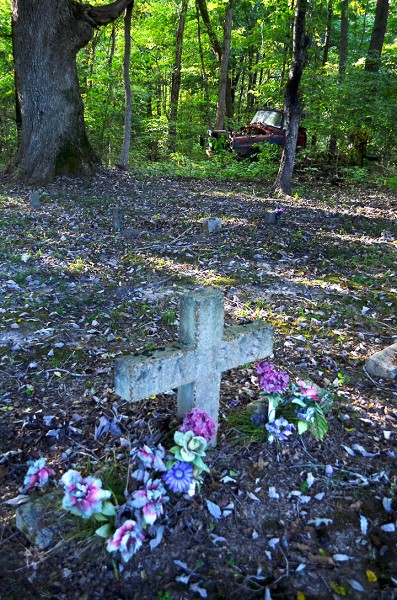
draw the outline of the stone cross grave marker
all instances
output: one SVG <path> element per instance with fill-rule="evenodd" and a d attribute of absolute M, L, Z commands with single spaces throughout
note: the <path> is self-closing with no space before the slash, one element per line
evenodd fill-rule
<path fill-rule="evenodd" d="M 180 311 L 180 343 L 173 343 L 153 351 L 145 351 L 138 354 L 118 357 L 115 362 L 115 391 L 124 399 L 134 402 L 174 388 L 178 388 L 178 416 L 181 417 L 195 406 L 203 410 L 218 422 L 220 386 L 222 372 L 271 355 L 273 347 L 273 327 L 260 319 L 248 325 L 231 326 L 224 329 L 224 312 L 223 295 L 219 290 L 206 289 L 197 293 L 187 293 L 181 296 Z"/>

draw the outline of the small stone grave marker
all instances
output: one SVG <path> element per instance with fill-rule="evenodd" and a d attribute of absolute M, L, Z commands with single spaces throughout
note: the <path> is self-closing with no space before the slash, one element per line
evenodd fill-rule
<path fill-rule="evenodd" d="M 32 191 L 29 196 L 29 201 L 32 208 L 36 210 L 41 210 L 41 206 L 40 195 L 38 191 Z"/>
<path fill-rule="evenodd" d="M 210 217 L 203 220 L 203 229 L 206 234 L 212 234 L 221 231 L 222 227 L 222 222 L 221 218 L 217 217 Z"/>
<path fill-rule="evenodd" d="M 264 211 L 262 219 L 265 224 L 275 225 L 279 223 L 280 212 L 276 210 L 267 210 L 269 211 Z"/>
<path fill-rule="evenodd" d="M 220 385 L 222 372 L 271 355 L 273 347 L 273 327 L 260 319 L 248 325 L 232 326 L 224 329 L 224 312 L 223 295 L 219 290 L 206 289 L 197 293 L 188 293 L 181 296 L 180 311 L 180 341 L 155 350 L 117 358 L 115 362 L 115 391 L 124 399 L 134 402 L 174 388 L 178 388 L 178 416 L 181 417 L 195 406 L 207 412 L 218 423 Z"/>
<path fill-rule="evenodd" d="M 392 380 L 397 378 L 397 343 L 395 343 L 389 346 L 367 358 L 365 365 L 368 373 L 374 377 L 384 379 L 388 379 Z"/>
<path fill-rule="evenodd" d="M 121 233 L 123 229 L 123 213 L 120 207 L 116 207 L 113 211 L 113 227 L 115 232 L 117 233 Z"/>

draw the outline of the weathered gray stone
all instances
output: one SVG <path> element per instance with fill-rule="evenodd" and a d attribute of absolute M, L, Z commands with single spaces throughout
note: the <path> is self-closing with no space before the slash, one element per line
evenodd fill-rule
<path fill-rule="evenodd" d="M 16 510 L 16 527 L 35 545 L 42 549 L 48 548 L 51 544 L 65 536 L 67 530 L 72 530 L 74 523 L 70 516 L 62 511 L 61 506 L 61 500 L 62 494 L 59 492 L 54 492 L 30 501 L 27 503 L 19 506 Z"/>
<path fill-rule="evenodd" d="M 229 327 L 224 331 L 224 316 L 223 295 L 219 290 L 207 289 L 195 294 L 186 294 L 182 296 L 180 310 L 180 342 L 168 345 L 155 351 L 147 351 L 139 354 L 117 358 L 115 364 L 115 391 L 123 398 L 134 402 L 173 388 L 178 388 L 178 415 L 182 416 L 196 406 L 205 411 L 218 423 L 220 383 L 222 372 L 270 355 L 273 347 L 273 326 L 259 320 L 247 325 Z"/>
<path fill-rule="evenodd" d="M 397 343 L 395 343 L 390 346 L 374 354 L 366 359 L 365 366 L 368 373 L 373 377 L 392 380 L 397 378 Z"/>
<path fill-rule="evenodd" d="M 265 224 L 269 224 L 274 225 L 278 223 L 279 219 L 279 212 L 275 210 L 273 211 L 264 211 L 262 219 Z"/>
<path fill-rule="evenodd" d="M 216 233 L 222 230 L 222 222 L 221 218 L 217 217 L 210 217 L 203 220 L 203 228 L 205 233 L 210 234 Z"/>
<path fill-rule="evenodd" d="M 29 200 L 31 207 L 35 209 L 36 210 L 40 210 L 41 208 L 40 195 L 38 191 L 32 191 L 29 196 Z"/>
<path fill-rule="evenodd" d="M 121 233 L 123 229 L 123 215 L 122 211 L 120 207 L 116 207 L 113 211 L 113 227 L 115 232 L 117 233 Z"/>

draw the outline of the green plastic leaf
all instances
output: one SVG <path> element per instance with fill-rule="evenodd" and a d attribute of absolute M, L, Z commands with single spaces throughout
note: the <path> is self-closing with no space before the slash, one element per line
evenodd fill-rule
<path fill-rule="evenodd" d="M 197 456 L 196 456 L 192 464 L 199 469 L 204 471 L 208 473 L 210 473 L 210 469 L 209 468 L 204 462 L 201 457 Z"/>
<path fill-rule="evenodd" d="M 301 435 L 308 430 L 309 426 L 307 422 L 300 420 L 299 420 L 297 424 L 298 428 L 298 434 Z"/>
<path fill-rule="evenodd" d="M 98 513 L 94 514 L 95 521 L 96 520 L 100 522 L 108 522 L 108 518 L 103 514 L 101 513 Z"/>
<path fill-rule="evenodd" d="M 116 511 L 115 507 L 111 502 L 107 501 L 108 502 L 104 502 L 102 512 L 103 515 L 108 516 L 116 516 Z"/>
<path fill-rule="evenodd" d="M 108 523 L 100 527 L 95 531 L 96 535 L 97 535 L 106 539 L 110 537 L 111 536 L 113 532 L 113 527 Z"/>
<path fill-rule="evenodd" d="M 316 411 L 314 415 L 313 420 L 309 425 L 309 430 L 314 436 L 317 440 L 322 441 L 328 430 L 328 424 L 326 419 L 320 407 L 316 406 Z"/>

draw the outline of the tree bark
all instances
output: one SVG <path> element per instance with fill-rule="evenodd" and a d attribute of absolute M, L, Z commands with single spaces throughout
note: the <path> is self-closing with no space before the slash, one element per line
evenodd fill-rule
<path fill-rule="evenodd" d="M 298 136 L 298 129 L 302 114 L 301 105 L 298 94 L 299 86 L 306 60 L 309 41 L 305 31 L 305 26 L 307 6 L 307 0 L 297 0 L 294 22 L 293 39 L 293 53 L 292 62 L 285 94 L 285 110 L 287 121 L 285 146 L 283 151 L 279 171 L 274 186 L 276 192 L 289 195 L 291 192 L 291 185 L 292 177 L 295 161 L 296 148 Z"/>
<path fill-rule="evenodd" d="M 178 25 L 176 35 L 175 49 L 174 66 L 172 74 L 170 106 L 168 136 L 169 134 L 169 148 L 171 151 L 175 151 L 176 141 L 176 127 L 180 89 L 181 85 L 181 75 L 182 57 L 183 41 L 188 3 L 188 0 L 182 0 L 179 14 Z"/>
<path fill-rule="evenodd" d="M 125 94 L 125 116 L 123 142 L 120 158 L 120 166 L 126 169 L 128 161 L 130 148 L 131 136 L 132 108 L 132 96 L 130 76 L 131 44 L 131 26 L 133 2 L 126 9 L 124 20 L 124 44 L 123 75 Z"/>
<path fill-rule="evenodd" d="M 221 72 L 227 62 L 227 73 L 230 55 L 230 40 L 229 45 L 228 56 L 226 56 L 222 65 L 222 56 L 224 51 L 225 51 L 227 40 L 223 39 L 223 48 L 221 45 L 212 26 L 208 11 L 206 0 L 196 0 L 197 5 L 210 40 L 210 44 L 219 64 L 219 78 L 220 80 L 223 76 Z M 234 112 L 234 104 L 232 94 L 232 85 L 227 74 L 226 87 L 226 98 L 225 111 L 229 117 L 232 117 Z M 235 0 L 230 0 L 226 11 L 224 27 L 224 34 L 226 33 L 227 27 L 226 20 L 230 17 L 232 22 Z M 219 106 L 219 98 L 220 82 L 219 80 L 218 89 L 218 104 Z M 221 97 L 220 101 L 223 105 L 223 100 Z M 217 116 L 218 114 L 218 107 L 217 108 Z M 231 10 L 228 9 L 232 6 Z"/>
<path fill-rule="evenodd" d="M 201 29 L 199 9 L 196 1 L 196 8 L 197 30 L 197 36 L 200 59 L 202 75 L 204 92 L 205 96 L 206 110 L 206 123 L 208 128 L 212 127 L 211 126 L 210 99 L 208 77 L 206 71 L 201 36 Z"/>
<path fill-rule="evenodd" d="M 226 105 L 226 98 L 228 78 L 229 68 L 229 63 L 231 44 L 231 39 L 234 4 L 235 0 L 230 0 L 227 6 L 226 11 L 224 25 L 224 38 L 220 68 L 218 92 L 218 97 L 215 129 L 224 129 L 225 125 Z"/>
<path fill-rule="evenodd" d="M 100 163 L 88 140 L 85 128 L 82 102 L 77 72 L 76 59 L 77 52 L 86 45 L 93 36 L 94 28 L 113 22 L 133 0 L 118 0 L 109 5 L 96 7 L 80 4 L 71 0 L 13 0 L 13 37 L 16 86 L 22 117 L 20 143 L 16 158 L 11 168 L 12 178 L 25 183 L 38 184 L 51 180 L 57 175 L 89 175 Z"/>
<path fill-rule="evenodd" d="M 382 51 L 387 24 L 389 7 L 389 0 L 377 0 L 375 19 L 370 42 L 368 54 L 365 66 L 365 71 L 370 72 L 378 72 L 380 68 Z"/>
<path fill-rule="evenodd" d="M 332 26 L 333 8 L 333 0 L 328 0 L 327 20 L 324 40 L 323 55 L 322 62 L 322 66 L 325 67 L 328 61 L 331 37 Z"/>
<path fill-rule="evenodd" d="M 340 39 L 339 60 L 338 71 L 339 81 L 342 81 L 345 75 L 346 71 L 347 62 L 348 54 L 348 40 L 349 18 L 349 0 L 342 0 L 341 5 L 341 22 Z"/>

